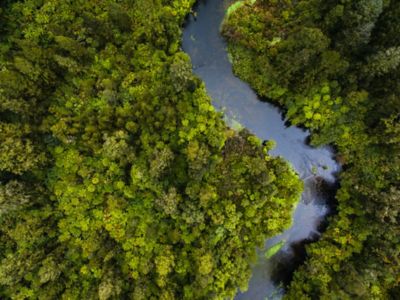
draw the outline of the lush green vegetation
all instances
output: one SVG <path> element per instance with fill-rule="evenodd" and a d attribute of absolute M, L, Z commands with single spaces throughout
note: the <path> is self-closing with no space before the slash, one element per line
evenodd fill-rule
<path fill-rule="evenodd" d="M 292 208 L 299 197 L 301 183 L 289 165 L 280 159 L 268 156 L 269 144 L 264 147 L 257 138 L 244 131 L 239 133 L 227 128 L 219 114 L 215 112 L 200 80 L 192 75 L 190 60 L 180 49 L 181 25 L 194 0 L 141 0 L 101 1 L 25 0 L 27 1 L 1 1 L 0 21 L 0 299 L 225 299 L 234 295 L 238 287 L 246 287 L 250 274 L 250 263 L 255 257 L 255 247 L 262 244 L 266 237 L 277 234 L 290 224 Z"/>
<path fill-rule="evenodd" d="M 307 247 L 308 260 L 295 274 L 286 297 L 290 299 L 397 299 L 400 293 L 400 111 L 400 4 L 394 0 L 306 0 L 302 1 L 280 0 L 260 0 L 252 4 L 248 1 L 230 14 L 225 21 L 223 32 L 229 41 L 235 72 L 243 79 L 249 82 L 259 94 L 287 108 L 287 116 L 291 123 L 303 125 L 312 130 L 312 144 L 317 145 L 331 143 L 337 147 L 339 161 L 343 163 L 344 171 L 341 175 L 341 187 L 337 194 L 338 212 L 320 241 Z"/>

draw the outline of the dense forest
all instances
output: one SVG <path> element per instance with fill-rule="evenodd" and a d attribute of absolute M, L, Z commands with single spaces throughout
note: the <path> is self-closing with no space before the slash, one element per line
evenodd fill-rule
<path fill-rule="evenodd" d="M 0 299 L 231 299 L 239 287 L 245 289 L 251 273 L 250 264 L 256 257 L 255 248 L 290 225 L 292 210 L 300 196 L 302 184 L 289 164 L 268 154 L 273 143 L 264 143 L 244 130 L 238 132 L 228 128 L 211 104 L 203 83 L 193 75 L 189 57 L 180 50 L 182 23 L 194 4 L 194 0 L 25 0 L 0 3 Z"/>
<path fill-rule="evenodd" d="M 333 144 L 338 150 L 337 158 L 343 165 L 343 171 L 340 177 L 341 186 L 336 195 L 338 214 L 331 218 L 329 227 L 320 240 L 307 247 L 307 262 L 296 272 L 288 290 L 287 299 L 398 299 L 400 294 L 400 86 L 400 6 L 398 0 L 260 0 L 256 1 L 241 1 L 232 8 L 224 21 L 223 34 L 227 38 L 236 74 L 251 85 L 261 96 L 282 106 L 286 111 L 286 116 L 292 124 L 305 126 L 312 131 L 311 141 L 313 145 Z"/>
<path fill-rule="evenodd" d="M 300 198 L 302 183 L 291 166 L 281 158 L 270 156 L 273 142 L 264 142 L 245 130 L 234 130 L 226 126 L 222 114 L 215 110 L 201 80 L 192 74 L 190 58 L 181 49 L 182 27 L 196 0 L 2 0 L 0 4 L 0 299 L 230 299 L 240 290 L 246 290 L 258 246 L 290 226 L 293 209 Z M 261 97 L 282 106 L 289 122 L 310 129 L 312 146 L 333 144 L 337 151 L 337 159 L 343 166 L 337 195 L 337 213 L 330 218 L 329 225 L 320 240 L 307 246 L 307 259 L 294 274 L 286 295 L 286 299 L 398 299 L 400 292 L 400 52 L 400 6 L 397 0 L 247 0 L 236 2 L 227 12 L 221 31 L 228 43 L 235 73 L 250 84 Z"/>

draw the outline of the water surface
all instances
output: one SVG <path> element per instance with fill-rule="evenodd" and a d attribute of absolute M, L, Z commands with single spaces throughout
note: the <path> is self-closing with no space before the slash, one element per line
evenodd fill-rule
<path fill-rule="evenodd" d="M 220 34 L 219 29 L 227 7 L 230 1 L 216 0 L 200 0 L 195 7 L 196 17 L 190 16 L 184 30 L 183 37 L 183 49 L 191 58 L 194 72 L 204 81 L 208 92 L 212 98 L 213 104 L 217 109 L 224 112 L 228 123 L 238 122 L 260 138 L 264 140 L 276 140 L 276 148 L 270 152 L 273 156 L 281 156 L 291 163 L 300 176 L 304 181 L 305 189 L 293 215 L 293 223 L 292 227 L 280 235 L 266 241 L 264 249 L 259 249 L 259 261 L 254 267 L 248 291 L 237 295 L 236 299 L 246 299 L 259 300 L 279 298 L 284 294 L 279 280 L 292 272 L 292 267 L 299 259 L 297 250 L 306 239 L 315 239 L 320 235 L 319 226 L 329 212 L 328 199 L 331 195 L 320 187 L 335 183 L 335 175 L 339 170 L 339 165 L 335 162 L 333 150 L 329 147 L 313 148 L 306 144 L 309 132 L 294 126 L 286 127 L 285 121 L 279 108 L 269 103 L 261 101 L 249 85 L 239 79 L 233 74 L 231 64 L 228 59 L 225 42 Z M 263 256 L 264 250 L 282 240 L 286 240 L 285 244 L 278 254 L 268 261 Z"/>

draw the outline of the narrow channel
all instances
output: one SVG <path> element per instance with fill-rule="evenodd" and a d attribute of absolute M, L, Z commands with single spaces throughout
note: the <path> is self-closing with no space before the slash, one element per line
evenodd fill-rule
<path fill-rule="evenodd" d="M 300 128 L 292 126 L 286 126 L 284 116 L 279 108 L 270 103 L 261 101 L 249 85 L 242 81 L 233 74 L 232 67 L 229 61 L 225 42 L 221 35 L 219 30 L 227 8 L 233 1 L 229 0 L 199 0 L 194 8 L 195 14 L 189 17 L 183 33 L 183 50 L 191 57 L 194 73 L 204 81 L 208 92 L 212 99 L 214 107 L 223 112 L 227 122 L 231 126 L 241 125 L 263 140 L 274 140 L 277 144 L 271 155 L 281 156 L 291 163 L 300 176 L 304 181 L 304 191 L 293 215 L 293 226 L 281 234 L 266 241 L 265 248 L 258 250 L 259 257 L 258 262 L 254 265 L 248 291 L 244 293 L 238 293 L 235 299 L 250 299 L 254 300 L 275 299 L 280 299 L 284 292 L 283 283 L 292 275 L 294 267 L 305 258 L 300 253 L 307 242 L 317 239 L 320 234 L 320 228 L 330 210 L 328 203 L 332 194 L 323 187 L 334 186 L 336 181 L 335 175 L 339 172 L 340 166 L 334 159 L 334 152 L 330 147 L 312 148 L 307 143 L 308 132 Z M 263 255 L 265 250 L 281 241 L 285 241 L 280 251 L 268 260 Z"/>

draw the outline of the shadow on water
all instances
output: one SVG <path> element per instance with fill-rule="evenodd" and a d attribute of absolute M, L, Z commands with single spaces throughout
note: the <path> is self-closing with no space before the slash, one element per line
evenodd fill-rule
<path fill-rule="evenodd" d="M 237 295 L 235 299 L 249 299 L 258 300 L 280 298 L 285 290 L 282 286 L 290 280 L 294 270 L 305 258 L 305 245 L 319 238 L 321 232 L 326 226 L 326 216 L 332 212 L 333 196 L 337 188 L 335 175 L 340 171 L 340 166 L 334 159 L 334 150 L 330 147 L 311 148 L 308 144 L 309 131 L 293 126 L 287 126 L 280 108 L 260 99 L 247 83 L 243 82 L 233 74 L 232 67 L 227 55 L 226 44 L 219 32 L 220 26 L 230 1 L 216 0 L 199 0 L 195 7 L 196 17 L 190 16 L 187 21 L 183 34 L 183 49 L 191 58 L 194 72 L 204 81 L 208 92 L 217 110 L 223 111 L 228 124 L 232 126 L 239 123 L 263 140 L 276 140 L 276 147 L 271 151 L 272 155 L 281 156 L 290 162 L 304 182 L 304 192 L 293 214 L 293 223 L 291 227 L 280 235 L 266 241 L 265 248 L 258 250 L 259 258 L 258 262 L 254 265 L 248 291 Z M 264 258 L 264 250 L 282 241 L 286 241 L 278 253 L 268 260 Z"/>

